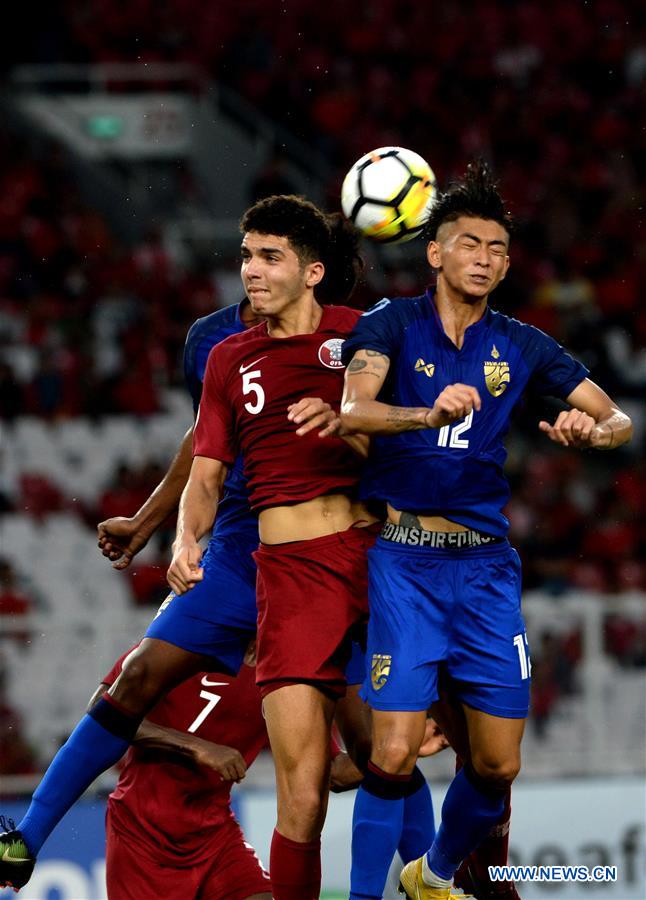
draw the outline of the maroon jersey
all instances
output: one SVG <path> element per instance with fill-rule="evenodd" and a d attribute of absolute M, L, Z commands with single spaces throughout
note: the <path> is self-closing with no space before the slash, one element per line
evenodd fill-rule
<path fill-rule="evenodd" d="M 128 752 L 117 786 L 109 798 L 112 825 L 134 842 L 144 845 L 149 856 L 157 855 L 168 864 L 188 865 L 199 860 L 215 831 L 233 816 L 230 807 L 231 782 L 225 782 L 213 770 L 194 764 L 186 757 L 156 749 L 147 750 L 133 745 Z M 183 682 L 156 705 L 147 717 L 156 724 L 191 733 L 211 742 L 237 748 L 249 767 L 268 741 L 254 668 L 243 665 L 237 678 L 220 673 L 201 673 Z M 125 654 L 102 681 L 111 685 L 118 677 Z"/>
<path fill-rule="evenodd" d="M 268 335 L 266 323 L 230 337 L 212 349 L 208 359 L 201 402 L 194 433 L 194 454 L 220 460 L 231 466 L 238 452 L 242 451 L 253 509 L 299 503 L 333 491 L 353 491 L 358 481 L 361 463 L 345 441 L 337 436 L 321 439 L 316 429 L 301 438 L 294 433 L 299 426 L 287 420 L 288 406 L 305 397 L 320 397 L 338 411 L 343 388 L 344 367 L 341 361 L 341 347 L 360 315 L 359 311 L 345 307 L 325 306 L 317 332 L 275 339 Z"/>

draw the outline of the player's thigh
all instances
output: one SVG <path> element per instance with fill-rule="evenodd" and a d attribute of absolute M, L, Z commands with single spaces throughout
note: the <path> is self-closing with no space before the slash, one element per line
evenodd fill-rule
<path fill-rule="evenodd" d="M 140 644 L 124 661 L 120 675 L 108 692 L 115 700 L 134 713 L 145 713 L 164 695 L 187 678 L 208 668 L 209 658 L 188 651 L 165 641 L 145 637 Z"/>
<path fill-rule="evenodd" d="M 122 835 L 112 827 L 108 816 L 106 827 L 106 879 L 108 900 L 158 900 L 162 897 L 166 900 L 190 900 L 197 894 L 197 881 L 191 868 L 179 869 L 160 865 L 145 855 L 140 845 L 136 845 L 126 836 Z"/>
<path fill-rule="evenodd" d="M 477 709 L 464 705 L 464 711 L 468 730 L 472 764 L 481 775 L 499 777 L 503 780 L 512 780 L 520 767 L 520 748 L 526 720 L 518 718 L 507 718 L 494 716 Z"/>
<path fill-rule="evenodd" d="M 236 821 L 232 819 L 219 829 L 213 850 L 213 864 L 203 878 L 196 900 L 250 900 L 256 898 L 271 900 L 270 881 L 269 875 L 262 865 L 253 847 L 245 841 L 244 835 Z"/>

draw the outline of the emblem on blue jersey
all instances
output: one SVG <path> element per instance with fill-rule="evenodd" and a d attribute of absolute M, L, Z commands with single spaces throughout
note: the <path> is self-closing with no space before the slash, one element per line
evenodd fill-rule
<path fill-rule="evenodd" d="M 392 659 L 392 655 L 377 654 L 373 654 L 371 666 L 371 680 L 374 691 L 380 690 L 386 682 L 391 670 Z"/>
<path fill-rule="evenodd" d="M 426 363 L 422 358 L 418 358 L 414 366 L 415 372 L 420 373 L 424 373 L 429 378 L 433 376 L 435 369 L 435 365 L 431 363 Z"/>
<path fill-rule="evenodd" d="M 486 361 L 484 364 L 484 373 L 486 386 L 490 394 L 495 397 L 499 397 L 506 389 L 510 381 L 510 371 L 508 362 L 496 361 Z M 494 345 L 492 351 L 492 355 L 500 356 Z"/>
<path fill-rule="evenodd" d="M 341 349 L 345 339 L 339 338 L 331 338 L 324 342 L 320 347 L 318 353 L 318 358 L 323 365 L 329 368 L 335 369 L 344 368 L 341 356 Z"/>

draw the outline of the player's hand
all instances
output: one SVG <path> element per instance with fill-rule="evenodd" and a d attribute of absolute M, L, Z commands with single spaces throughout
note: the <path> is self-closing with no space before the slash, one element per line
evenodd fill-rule
<path fill-rule="evenodd" d="M 135 518 L 122 517 L 111 517 L 97 525 L 98 546 L 103 556 L 109 559 L 115 569 L 123 570 L 129 566 L 133 558 L 147 543 L 151 535 L 138 524 Z"/>
<path fill-rule="evenodd" d="M 330 776 L 330 790 L 335 793 L 339 793 L 353 789 L 359 786 L 363 778 L 363 773 L 357 767 L 347 753 L 342 751 L 338 753 L 332 761 Z"/>
<path fill-rule="evenodd" d="M 543 420 L 539 422 L 539 429 L 543 432 L 554 442 L 564 446 L 585 447 L 606 447 L 608 443 L 608 429 L 598 425 L 593 417 L 582 411 L 573 408 L 560 412 L 553 426 Z"/>
<path fill-rule="evenodd" d="M 428 757 L 438 753 L 450 746 L 448 741 L 433 718 L 427 718 L 425 734 L 422 744 L 419 749 L 418 754 L 419 757 Z"/>
<path fill-rule="evenodd" d="M 481 407 L 480 395 L 475 387 L 468 385 L 457 383 L 448 386 L 439 394 L 433 406 L 426 415 L 425 423 L 428 428 L 439 428 L 466 417 L 474 410 L 479 411 Z"/>
<path fill-rule="evenodd" d="M 320 428 L 319 437 L 327 437 L 340 432 L 341 422 L 339 415 L 332 409 L 331 405 L 320 398 L 304 398 L 289 406 L 287 418 L 299 426 L 296 432 L 297 436 L 302 436 L 313 430 Z"/>
<path fill-rule="evenodd" d="M 237 749 L 223 745 L 219 745 L 199 738 L 194 738 L 193 757 L 197 764 L 214 770 L 226 781 L 239 782 L 246 776 L 247 767 L 244 759 Z"/>
<path fill-rule="evenodd" d="M 200 566 L 202 550 L 198 543 L 194 541 L 186 541 L 179 544 L 175 544 L 173 548 L 173 557 L 167 573 L 167 581 L 173 591 L 177 594 L 183 594 L 195 586 L 195 584 L 203 580 L 203 570 Z"/>

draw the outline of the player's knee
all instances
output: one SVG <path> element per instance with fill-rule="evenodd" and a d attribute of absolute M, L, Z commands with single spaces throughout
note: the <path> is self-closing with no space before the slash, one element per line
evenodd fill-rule
<path fill-rule="evenodd" d="M 392 774 L 398 774 L 410 772 L 415 766 L 417 755 L 417 747 L 413 747 L 411 743 L 405 736 L 397 735 L 389 735 L 376 739 L 373 746 L 371 758 L 374 763 L 385 772 Z"/>
<path fill-rule="evenodd" d="M 310 787 L 287 793 L 279 804 L 279 828 L 285 836 L 298 841 L 308 841 L 316 838 L 321 832 L 325 816 L 325 804 L 323 794 Z"/>
<path fill-rule="evenodd" d="M 111 694 L 116 701 L 133 711 L 145 713 L 159 698 L 159 685 L 154 669 L 146 657 L 146 653 L 132 655 L 125 660 L 120 674 L 112 689 Z"/>
<path fill-rule="evenodd" d="M 472 768 L 481 779 L 497 789 L 504 790 L 512 784 L 520 770 L 520 756 L 517 754 L 501 755 L 481 753 L 475 753 L 472 758 Z"/>

